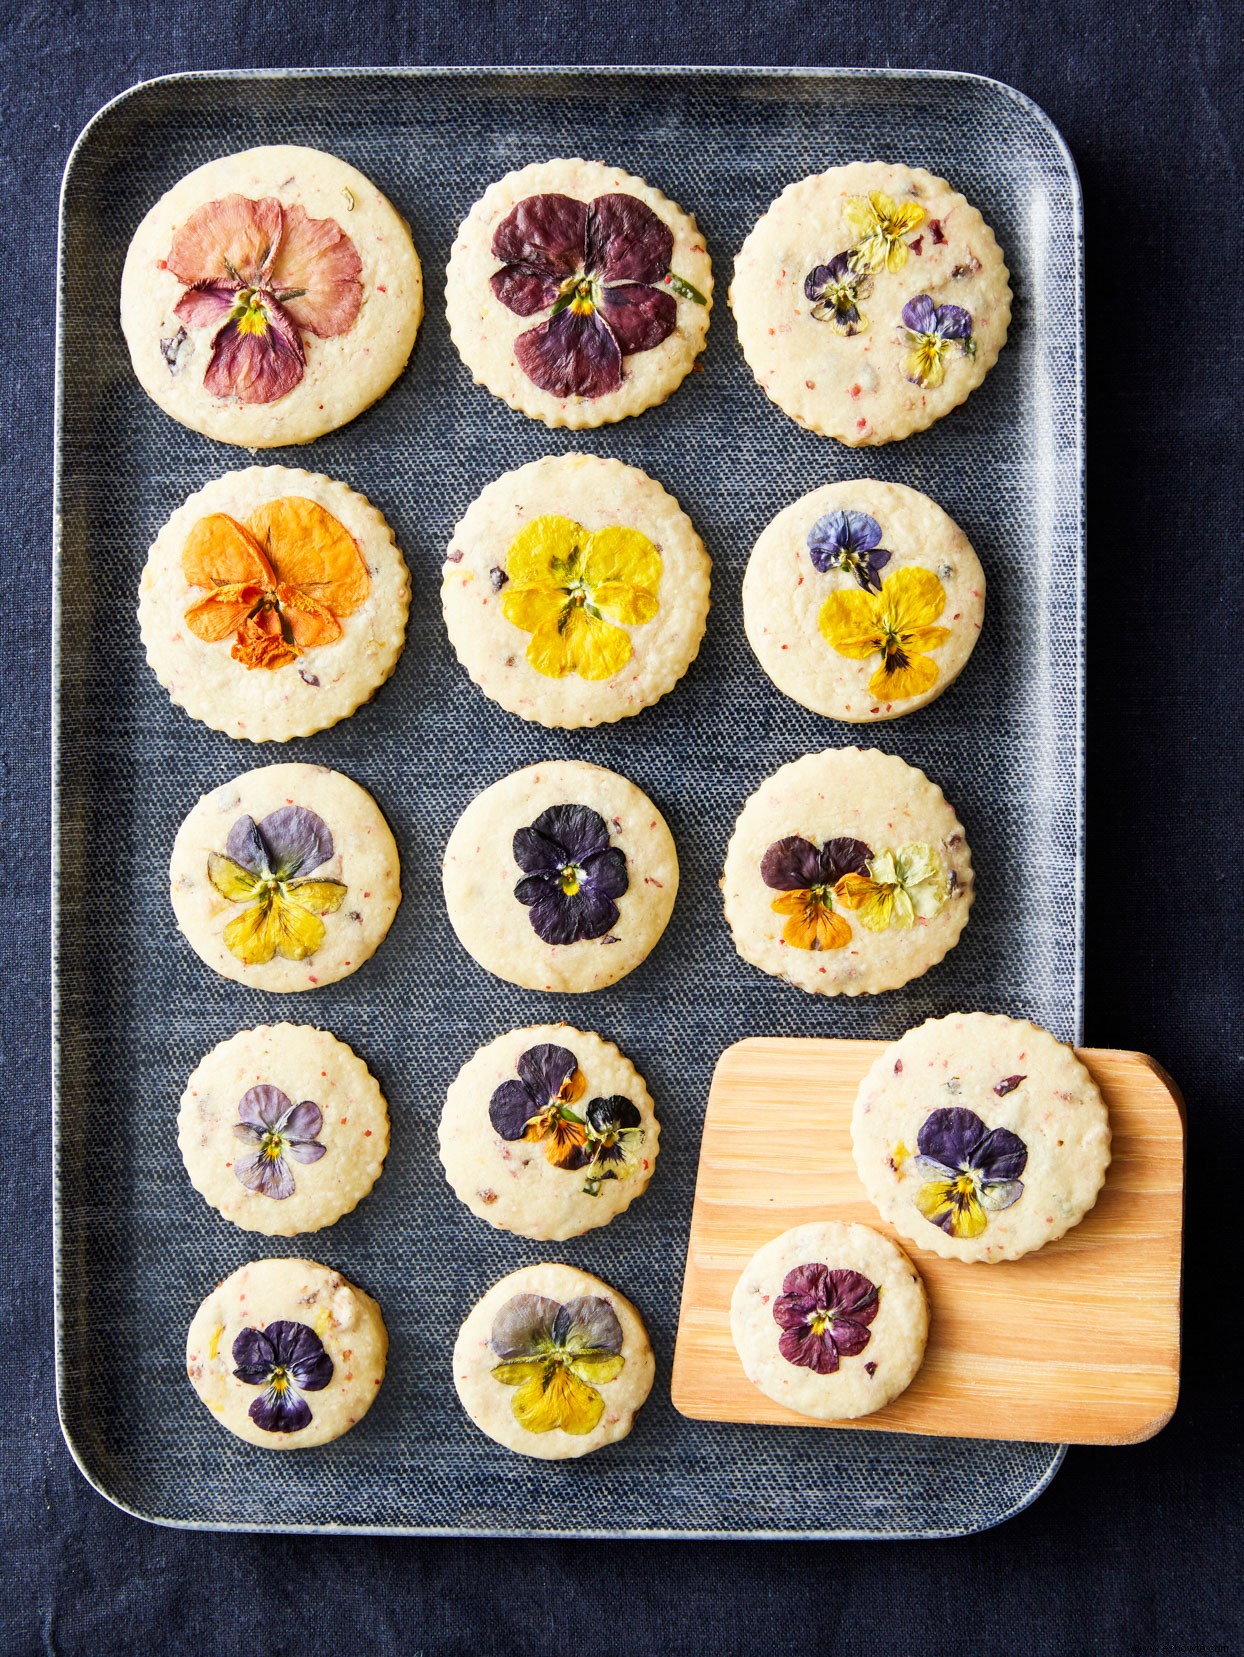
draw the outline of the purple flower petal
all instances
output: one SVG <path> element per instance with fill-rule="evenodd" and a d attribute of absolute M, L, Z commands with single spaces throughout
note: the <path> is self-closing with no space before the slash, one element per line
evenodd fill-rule
<path fill-rule="evenodd" d="M 583 805 L 563 804 L 548 808 L 538 816 L 532 826 L 516 831 L 513 841 L 513 855 L 520 868 L 528 874 L 559 869 L 572 862 L 576 863 L 609 847 L 609 832 L 604 820 L 596 811 Z"/>
<path fill-rule="evenodd" d="M 204 378 L 204 387 L 217 398 L 235 397 L 244 404 L 265 404 L 282 398 L 302 380 L 305 370 L 305 355 L 299 330 L 278 301 L 265 294 L 263 304 L 266 327 L 260 332 L 241 330 L 240 319 L 227 321 L 214 338 L 212 356 Z"/>
<path fill-rule="evenodd" d="M 783 1295 L 810 1296 L 817 1307 L 823 1308 L 827 1305 L 825 1287 L 829 1269 L 823 1263 L 809 1263 L 787 1272 L 783 1282 Z"/>
<path fill-rule="evenodd" d="M 820 879 L 820 858 L 816 848 L 810 841 L 798 836 L 787 836 L 770 846 L 761 860 L 760 870 L 763 883 L 776 890 L 804 890 L 818 884 Z"/>
<path fill-rule="evenodd" d="M 311 1164 L 321 1159 L 326 1153 L 327 1147 L 318 1141 L 310 1140 L 298 1140 L 286 1142 L 284 1154 L 301 1164 Z"/>
<path fill-rule="evenodd" d="M 224 321 L 236 301 L 238 286 L 233 282 L 221 280 L 203 282 L 193 285 L 185 292 L 175 308 L 174 314 L 181 322 L 194 326 L 218 326 Z"/>
<path fill-rule="evenodd" d="M 291 1102 L 285 1092 L 270 1084 L 258 1084 L 247 1091 L 239 1102 L 238 1111 L 240 1122 L 261 1130 L 274 1130 L 291 1108 Z"/>
<path fill-rule="evenodd" d="M 971 1165 L 987 1182 L 1006 1182 L 1018 1180 L 1025 1170 L 1028 1154 L 1026 1146 L 1020 1137 L 1009 1130 L 999 1127 L 987 1133 L 974 1149 L 971 1158 Z"/>
<path fill-rule="evenodd" d="M 847 873 L 867 874 L 867 862 L 872 856 L 871 848 L 865 843 L 852 837 L 836 837 L 824 843 L 820 853 L 820 882 L 827 885 L 833 885 Z"/>
<path fill-rule="evenodd" d="M 1003 1182 L 986 1182 L 981 1185 L 979 1192 L 980 1201 L 986 1209 L 996 1212 L 1009 1207 L 1023 1194 L 1024 1185 L 1017 1179 Z"/>
<path fill-rule="evenodd" d="M 784 1329 L 795 1329 L 804 1326 L 816 1312 L 825 1310 L 817 1292 L 793 1292 L 777 1296 L 773 1304 L 773 1315 L 776 1322 Z"/>
<path fill-rule="evenodd" d="M 583 269 L 586 255 L 588 208 L 585 203 L 557 192 L 527 197 L 519 201 L 494 232 L 492 250 L 493 256 L 507 264 L 522 264 L 553 279 L 562 279 Z"/>
<path fill-rule="evenodd" d="M 613 334 L 597 312 L 583 315 L 569 307 L 547 321 L 519 335 L 514 344 L 514 355 L 521 369 L 536 386 L 559 398 L 575 396 L 591 399 L 616 391 L 621 383 L 621 350 Z"/>
<path fill-rule="evenodd" d="M 496 1133 L 504 1140 L 515 1141 L 521 1139 L 528 1122 L 540 1107 L 521 1081 L 512 1079 L 503 1083 L 494 1091 L 489 1104 L 489 1119 Z"/>
<path fill-rule="evenodd" d="M 235 1366 L 233 1373 L 239 1379 L 251 1384 L 264 1384 L 276 1362 L 273 1344 L 264 1331 L 256 1328 L 244 1328 L 235 1339 L 232 1348 L 232 1355 Z"/>
<path fill-rule="evenodd" d="M 315 812 L 297 805 L 289 805 L 279 808 L 265 817 L 258 827 L 267 851 L 269 865 L 276 878 L 285 879 L 312 871 L 331 859 L 334 853 L 333 837 L 326 823 Z"/>
<path fill-rule="evenodd" d="M 234 1172 L 239 1181 L 248 1189 L 275 1200 L 285 1200 L 294 1195 L 296 1188 L 294 1179 L 282 1155 L 272 1159 L 263 1149 L 247 1157 L 235 1159 Z"/>
<path fill-rule="evenodd" d="M 609 847 L 603 851 L 591 853 L 581 858 L 580 863 L 586 883 L 597 893 L 610 898 L 615 898 L 625 894 L 629 887 L 629 878 L 625 853 L 618 847 Z"/>
<path fill-rule="evenodd" d="M 323 1124 L 323 1117 L 319 1106 L 311 1101 L 303 1101 L 289 1109 L 285 1121 L 279 1125 L 283 1134 L 290 1140 L 296 1142 L 315 1140 Z"/>
<path fill-rule="evenodd" d="M 596 1350 L 618 1353 L 622 1350 L 623 1332 L 615 1311 L 608 1300 L 597 1296 L 576 1297 L 560 1308 L 553 1326 L 553 1340 L 559 1346 L 577 1350 Z"/>
<path fill-rule="evenodd" d="M 619 910 L 611 898 L 589 886 L 583 886 L 572 897 L 539 877 L 527 877 L 516 885 L 515 896 L 529 908 L 532 926 L 543 941 L 552 945 L 564 945 L 601 936 L 608 932 L 618 920 Z"/>
<path fill-rule="evenodd" d="M 778 1345 L 782 1356 L 793 1364 L 809 1368 L 819 1374 L 828 1374 L 837 1371 L 839 1364 L 838 1354 L 832 1340 L 825 1335 L 817 1335 L 807 1326 L 785 1330 L 780 1337 Z"/>
<path fill-rule="evenodd" d="M 641 1113 L 631 1100 L 623 1096 L 591 1099 L 584 1114 L 589 1125 L 599 1135 L 638 1127 L 642 1120 Z"/>
<path fill-rule="evenodd" d="M 266 1326 L 265 1333 L 273 1348 L 276 1365 L 285 1368 L 302 1390 L 320 1390 L 328 1385 L 333 1373 L 333 1363 L 323 1346 L 321 1339 L 310 1326 L 295 1320 L 280 1320 Z"/>
<path fill-rule="evenodd" d="M 677 318 L 677 305 L 672 293 L 636 283 L 629 283 L 605 288 L 600 296 L 600 313 L 614 335 L 623 356 L 649 350 L 661 344 L 675 329 Z"/>
<path fill-rule="evenodd" d="M 560 284 L 546 274 L 525 265 L 507 263 L 489 279 L 495 297 L 512 312 L 521 316 L 529 316 L 550 308 L 559 296 Z"/>
<path fill-rule="evenodd" d="M 673 250 L 673 233 L 651 208 L 636 198 L 624 193 L 612 193 L 594 198 L 587 213 L 585 270 L 609 282 L 655 283 L 668 273 Z"/>
<path fill-rule="evenodd" d="M 826 1306 L 837 1324 L 838 1319 L 846 1319 L 862 1325 L 870 1324 L 877 1315 L 879 1300 L 877 1288 L 865 1275 L 851 1269 L 837 1269 L 828 1272 L 825 1286 Z"/>
<path fill-rule="evenodd" d="M 268 870 L 268 850 L 252 816 L 246 815 L 236 820 L 230 830 L 226 841 L 225 854 L 243 867 L 258 875 Z"/>
<path fill-rule="evenodd" d="M 291 1390 L 279 1393 L 269 1390 L 253 1401 L 248 1409 L 248 1415 L 261 1429 L 269 1432 L 292 1433 L 304 1428 L 312 1421 L 312 1412 L 304 1400 Z"/>
<path fill-rule="evenodd" d="M 862 1352 L 869 1343 L 871 1336 L 871 1331 L 858 1321 L 846 1319 L 835 1319 L 832 1328 L 832 1341 L 840 1357 L 848 1357 L 855 1356 Z"/>
<path fill-rule="evenodd" d="M 815 266 L 806 276 L 804 282 L 804 292 L 807 299 L 814 302 L 821 299 L 830 283 L 834 279 L 830 264 Z"/>
<path fill-rule="evenodd" d="M 1026 1079 L 1026 1075 L 1016 1074 L 1001 1079 L 994 1087 L 993 1091 L 998 1097 L 1003 1097 L 1013 1091 Z"/>
<path fill-rule="evenodd" d="M 919 294 L 908 301 L 902 312 L 903 325 L 915 334 L 930 334 L 936 331 L 937 312 L 931 297 L 926 294 Z"/>
<path fill-rule="evenodd" d="M 489 1342 L 495 1354 L 503 1360 L 529 1357 L 549 1348 L 553 1343 L 554 1324 L 562 1308 L 560 1303 L 550 1298 L 534 1294 L 525 1293 L 513 1297 L 500 1308 L 494 1319 Z"/>
<path fill-rule="evenodd" d="M 567 1048 L 552 1043 L 542 1043 L 527 1050 L 519 1057 L 516 1067 L 535 1109 L 541 1109 L 551 1101 L 558 1098 L 563 1087 L 578 1068 L 577 1056 Z"/>
<path fill-rule="evenodd" d="M 972 321 L 970 313 L 964 308 L 951 304 L 939 307 L 936 313 L 936 331 L 943 338 L 962 340 L 970 338 L 972 333 Z"/>
<path fill-rule="evenodd" d="M 981 1118 L 965 1107 L 935 1109 L 926 1119 L 918 1134 L 919 1154 L 955 1171 L 965 1169 L 971 1165 L 972 1155 L 985 1136 L 985 1125 Z"/>

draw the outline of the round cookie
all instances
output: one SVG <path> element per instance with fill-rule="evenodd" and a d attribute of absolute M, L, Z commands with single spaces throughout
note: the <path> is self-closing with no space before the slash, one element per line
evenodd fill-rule
<path fill-rule="evenodd" d="M 828 1421 L 859 1418 L 882 1408 L 906 1389 L 921 1366 L 928 1334 L 928 1304 L 918 1272 L 900 1248 L 876 1231 L 859 1224 L 820 1222 L 797 1226 L 769 1242 L 755 1254 L 737 1282 L 731 1298 L 731 1334 L 748 1379 L 767 1396 L 806 1417 Z"/>
<path fill-rule="evenodd" d="M 751 554 L 743 582 L 744 621 L 748 639 L 763 669 L 783 693 L 814 712 L 850 723 L 893 719 L 933 701 L 958 677 L 974 646 L 983 621 L 986 578 L 964 532 L 931 499 L 903 485 L 865 480 L 834 483 L 810 492 L 781 511 L 762 532 Z"/>
<path fill-rule="evenodd" d="M 552 761 L 516 771 L 478 794 L 466 808 L 447 842 L 442 873 L 448 915 L 460 942 L 479 964 L 502 979 L 532 989 L 581 994 L 616 982 L 641 963 L 660 939 L 672 911 L 678 887 L 678 861 L 671 833 L 657 808 L 635 784 L 608 770 L 579 761 Z"/>
<path fill-rule="evenodd" d="M 881 444 L 924 429 L 965 400 L 993 366 L 1006 339 L 1012 298 L 1002 252 L 980 213 L 946 182 L 919 168 L 883 162 L 857 162 L 791 183 L 756 224 L 739 251 L 729 297 L 744 354 L 763 391 L 796 422 L 851 446 Z"/>
<path fill-rule="evenodd" d="M 180 180 L 147 212 L 128 249 L 121 284 L 121 321 L 136 376 L 149 396 L 173 419 L 216 440 L 252 448 L 304 443 L 345 424 L 382 395 L 402 371 L 413 347 L 423 308 L 421 267 L 406 224 L 376 186 L 349 164 L 312 148 L 277 144 L 209 161 Z"/>
<path fill-rule="evenodd" d="M 276 992 L 303 990 L 334 982 L 361 967 L 384 939 L 401 899 L 399 860 L 394 839 L 373 798 L 349 778 L 318 765 L 284 764 L 251 769 L 202 797 L 178 829 L 170 864 L 170 896 L 179 927 L 202 960 L 226 978 Z"/>
<path fill-rule="evenodd" d="M 694 218 L 642 180 L 616 168 L 578 159 L 559 159 L 527 166 L 493 183 L 471 210 L 454 240 L 447 272 L 446 305 L 451 337 L 473 378 L 511 406 L 551 427 L 589 428 L 612 422 L 660 403 L 679 385 L 704 347 L 712 296 L 711 262 Z"/>
<path fill-rule="evenodd" d="M 499 1229 L 540 1240 L 564 1240 L 608 1223 L 646 1189 L 656 1158 L 660 1131 L 645 1081 L 615 1045 L 594 1034 L 559 1024 L 534 1026 L 510 1032 L 483 1046 L 465 1065 L 449 1088 L 439 1127 L 440 1156 L 454 1193 L 477 1215 Z"/>
<path fill-rule="evenodd" d="M 904 1238 L 944 1258 L 990 1262 L 1015 1259 L 1065 1234 L 1095 1204 L 1110 1161 L 1111 1136 L 1106 1107 L 1093 1077 L 1068 1046 L 1032 1023 L 999 1015 L 971 1013 L 931 1020 L 906 1034 L 879 1056 L 860 1085 L 852 1118 L 853 1150 L 861 1180 L 880 1213 Z"/>
<path fill-rule="evenodd" d="M 636 1308 L 602 1280 L 569 1265 L 546 1263 L 520 1269 L 495 1284 L 471 1311 L 461 1327 L 453 1353 L 453 1377 L 463 1407 L 479 1429 L 504 1447 L 537 1459 L 559 1460 L 579 1457 L 626 1436 L 653 1383 L 655 1364 L 647 1332 Z"/>
<path fill-rule="evenodd" d="M 264 1259 L 244 1265 L 214 1288 L 197 1310 L 187 1335 L 186 1370 L 196 1393 L 224 1428 L 250 1443 L 269 1449 L 302 1449 L 329 1442 L 347 1432 L 368 1411 L 384 1378 L 388 1339 L 380 1308 L 372 1297 L 329 1268 L 307 1259 Z"/>
<path fill-rule="evenodd" d="M 858 995 L 896 988 L 927 971 L 955 945 L 967 921 L 973 894 L 973 873 L 964 830 L 939 788 L 914 766 L 874 750 L 841 748 L 808 755 L 784 766 L 763 782 L 744 804 L 728 846 L 722 880 L 725 912 L 739 954 L 762 970 L 812 993 Z"/>
<path fill-rule="evenodd" d="M 377 509 L 346 485 L 311 473 L 279 467 L 251 467 L 217 479 L 188 499 L 164 525 L 151 548 L 140 584 L 138 617 L 149 664 L 176 704 L 214 729 L 255 742 L 284 740 L 317 732 L 348 716 L 390 676 L 403 648 L 410 597 L 410 576 L 391 529 Z"/>
<path fill-rule="evenodd" d="M 545 726 L 578 727 L 620 720 L 654 703 L 676 684 L 698 652 L 709 606 L 710 560 L 689 518 L 657 481 L 619 461 L 574 453 L 539 460 L 503 475 L 484 489 L 455 529 L 444 565 L 441 596 L 448 633 L 460 661 L 485 694 L 514 714 Z"/>
<path fill-rule="evenodd" d="M 178 1145 L 193 1186 L 222 1216 L 243 1229 L 272 1236 L 292 1236 L 329 1226 L 366 1196 L 381 1173 L 389 1142 L 389 1117 L 385 1099 L 365 1063 L 346 1045 L 319 1028 L 285 1023 L 245 1030 L 217 1045 L 198 1065 L 187 1082 L 178 1117 Z"/>

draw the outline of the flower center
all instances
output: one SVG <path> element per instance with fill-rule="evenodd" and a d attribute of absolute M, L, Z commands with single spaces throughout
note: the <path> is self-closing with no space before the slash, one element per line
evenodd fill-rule
<path fill-rule="evenodd" d="M 280 1135 L 270 1130 L 263 1137 L 261 1141 L 261 1154 L 269 1161 L 277 1161 L 281 1156 L 284 1149 L 284 1140 Z"/>
<path fill-rule="evenodd" d="M 815 1312 L 810 1320 L 809 1326 L 815 1336 L 822 1336 L 831 1325 L 833 1320 L 828 1310 Z"/>
<path fill-rule="evenodd" d="M 562 283 L 560 291 L 564 298 L 568 296 L 568 308 L 577 315 L 592 315 L 598 304 L 597 283 L 590 277 L 580 274 L 571 277 Z"/>
<path fill-rule="evenodd" d="M 962 1172 L 956 1180 L 954 1186 L 955 1193 L 961 1200 L 974 1197 L 976 1186 L 974 1177 L 969 1172 Z"/>
<path fill-rule="evenodd" d="M 249 289 L 240 292 L 232 314 L 232 319 L 236 321 L 238 332 L 242 334 L 265 335 L 269 327 L 269 321 L 260 290 Z"/>
<path fill-rule="evenodd" d="M 576 895 L 580 891 L 581 872 L 573 863 L 562 867 L 560 871 L 560 880 L 563 893 L 568 896 Z"/>
<path fill-rule="evenodd" d="M 278 1366 L 273 1370 L 269 1380 L 269 1386 L 272 1392 L 278 1396 L 282 1396 L 289 1388 L 291 1384 L 287 1372 L 283 1366 Z"/>

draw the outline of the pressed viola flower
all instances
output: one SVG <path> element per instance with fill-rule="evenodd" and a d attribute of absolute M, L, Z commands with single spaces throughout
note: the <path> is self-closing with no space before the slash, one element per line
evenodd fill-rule
<path fill-rule="evenodd" d="M 271 1084 L 260 1084 L 249 1089 L 238 1105 L 239 1122 L 232 1127 L 235 1137 L 256 1148 L 234 1161 L 234 1174 L 246 1188 L 279 1201 L 294 1195 L 297 1185 L 285 1158 L 310 1165 L 326 1155 L 326 1147 L 315 1138 L 322 1126 L 322 1112 L 316 1103 L 307 1100 L 294 1105 L 285 1093 Z"/>
<path fill-rule="evenodd" d="M 334 855 L 332 834 L 317 813 L 291 804 L 271 813 L 258 824 L 249 815 L 238 818 L 229 833 L 224 854 L 208 854 L 208 876 L 214 888 L 230 902 L 247 905 L 242 914 L 228 924 L 222 934 L 227 948 L 247 965 L 265 964 L 279 952 L 285 959 L 302 960 L 313 954 L 323 941 L 325 929 L 321 916 L 339 909 L 348 888 L 339 881 L 304 878 Z"/>
<path fill-rule="evenodd" d="M 520 1294 L 504 1304 L 494 1320 L 489 1344 L 501 1362 L 490 1371 L 499 1383 L 517 1388 L 511 1406 L 514 1417 L 527 1430 L 539 1433 L 557 1429 L 581 1436 L 592 1431 L 602 1416 L 605 1402 L 597 1387 L 617 1378 L 624 1367 L 622 1328 L 609 1301 L 597 1296 L 579 1297 L 565 1304 L 534 1294 Z"/>
<path fill-rule="evenodd" d="M 361 262 L 352 241 L 333 219 L 311 219 L 299 205 L 284 206 L 273 197 L 254 200 L 235 194 L 200 206 L 174 236 L 165 265 L 188 288 L 174 311 L 180 322 L 194 326 L 218 326 L 203 384 L 216 397 L 234 396 L 244 403 L 269 403 L 287 394 L 302 380 L 305 370 L 304 332 L 326 338 L 346 333 L 354 324 L 362 300 Z"/>
<path fill-rule="evenodd" d="M 490 279 L 495 298 L 523 318 L 548 312 L 548 319 L 519 335 L 514 346 L 517 363 L 532 382 L 554 396 L 595 398 L 617 390 L 622 382 L 622 358 L 659 346 L 675 329 L 678 314 L 674 294 L 702 305 L 708 302 L 690 284 L 670 272 L 673 232 L 646 204 L 625 193 L 601 195 L 588 204 L 560 193 L 524 197 L 499 224 L 492 239 L 492 254 L 504 264 Z"/>
<path fill-rule="evenodd" d="M 182 554 L 182 569 L 188 584 L 208 591 L 185 611 L 185 621 L 195 636 L 210 644 L 234 635 L 231 655 L 249 669 L 275 669 L 293 662 L 308 649 L 333 642 L 341 636 L 340 619 L 362 606 L 370 590 L 370 575 L 356 543 L 344 526 L 318 503 L 301 497 L 284 497 L 262 505 L 243 524 L 224 513 L 211 514 L 195 523 Z"/>
<path fill-rule="evenodd" d="M 644 1137 L 641 1113 L 631 1100 L 623 1096 L 593 1098 L 586 1110 L 587 1134 L 586 1152 L 588 1176 L 583 1189 L 589 1195 L 597 1196 L 604 1181 L 628 1178 L 634 1171 L 636 1155 Z"/>
<path fill-rule="evenodd" d="M 965 355 L 974 355 L 971 314 L 964 308 L 950 304 L 938 307 L 926 293 L 914 297 L 903 307 L 902 320 L 913 347 L 905 362 L 905 372 L 908 379 L 921 387 L 932 389 L 941 385 L 945 377 L 944 360 L 952 342 L 959 342 Z"/>
<path fill-rule="evenodd" d="M 607 935 L 620 917 L 616 901 L 629 887 L 625 853 L 610 845 L 608 828 L 599 814 L 587 806 L 564 804 L 547 808 L 532 825 L 514 833 L 513 856 L 524 874 L 515 887 L 515 897 L 530 909 L 531 925 L 544 942 L 558 946 Z"/>
<path fill-rule="evenodd" d="M 835 567 L 851 574 L 861 588 L 878 594 L 883 584 L 879 572 L 890 560 L 892 554 L 880 547 L 881 529 L 876 519 L 865 513 L 836 509 L 817 519 L 808 533 L 807 542 L 813 565 L 823 574 Z"/>
<path fill-rule="evenodd" d="M 871 280 L 863 269 L 852 269 L 851 252 L 839 252 L 826 264 L 817 266 L 805 276 L 804 289 L 806 298 L 813 302 L 811 314 L 816 320 L 830 321 L 836 330 L 847 338 L 867 330 L 868 322 L 860 310 L 858 301 L 871 293 Z"/>
<path fill-rule="evenodd" d="M 525 1051 L 517 1060 L 518 1079 L 505 1081 L 492 1094 L 488 1114 L 494 1130 L 506 1141 L 544 1141 L 547 1159 L 556 1166 L 568 1169 L 581 1168 L 589 1158 L 584 1148 L 588 1132 L 584 1117 L 569 1108 L 584 1094 L 586 1084 L 573 1051 L 554 1044 L 541 1044 Z"/>
<path fill-rule="evenodd" d="M 867 197 L 847 198 L 844 209 L 846 219 L 858 237 L 857 244 L 850 254 L 850 266 L 856 272 L 899 271 L 908 261 L 908 247 L 904 239 L 917 229 L 925 218 L 925 209 L 913 202 L 898 204 L 885 192 L 873 192 Z"/>
<path fill-rule="evenodd" d="M 845 588 L 829 593 L 819 613 L 819 630 L 834 650 L 850 659 L 865 660 L 878 653 L 883 660 L 868 682 L 869 692 L 880 701 L 890 702 L 920 695 L 935 684 L 938 666 L 926 652 L 940 647 L 950 636 L 950 629 L 935 624 L 946 604 L 946 594 L 938 577 L 930 571 L 915 565 L 898 570 L 883 582 L 878 593 Z"/>
<path fill-rule="evenodd" d="M 290 1319 L 270 1323 L 265 1329 L 250 1328 L 242 1330 L 233 1343 L 234 1376 L 249 1385 L 262 1386 L 265 1390 L 249 1407 L 248 1416 L 265 1432 L 293 1433 L 309 1425 L 313 1412 L 299 1393 L 323 1390 L 332 1379 L 334 1366 L 319 1337 L 310 1326 Z"/>
<path fill-rule="evenodd" d="M 811 1263 L 793 1269 L 783 1280 L 783 1293 L 773 1301 L 773 1317 L 782 1330 L 778 1351 L 791 1363 L 824 1375 L 838 1371 L 842 1357 L 856 1356 L 866 1348 L 872 1335 L 869 1328 L 879 1309 L 878 1288 L 863 1274 L 847 1269 L 830 1270 L 824 1263 Z"/>
<path fill-rule="evenodd" d="M 932 1111 L 920 1130 L 915 1164 L 927 1178 L 914 1197 L 918 1211 L 953 1238 L 978 1238 L 988 1226 L 988 1213 L 1002 1211 L 1016 1202 L 1024 1191 L 1020 1178 L 1026 1166 L 1028 1152 L 1020 1136 L 1004 1128 L 987 1129 L 982 1119 L 969 1109 L 958 1107 Z"/>
<path fill-rule="evenodd" d="M 835 886 L 835 895 L 842 906 L 857 912 L 862 923 L 871 930 L 882 931 L 893 925 L 903 929 L 910 929 L 917 919 L 932 919 L 942 908 L 947 896 L 947 881 L 941 860 L 933 846 L 910 842 L 893 852 L 885 851 L 869 859 L 865 872 L 847 873 Z"/>
<path fill-rule="evenodd" d="M 663 567 L 655 543 L 636 530 L 614 525 L 591 533 L 568 518 L 548 514 L 526 524 L 507 551 L 503 613 L 511 623 L 532 635 L 525 658 L 542 675 L 559 678 L 575 673 L 589 681 L 609 679 L 632 658 L 630 635 L 604 618 L 632 626 L 648 623 L 658 614 L 657 590 Z"/>
<path fill-rule="evenodd" d="M 782 938 L 796 948 L 821 951 L 845 947 L 851 939 L 851 926 L 833 910 L 833 895 L 838 884 L 847 873 L 864 871 L 871 853 L 867 844 L 847 836 L 830 839 L 818 850 L 813 843 L 799 836 L 788 836 L 770 846 L 761 861 L 761 875 L 765 884 L 783 893 L 770 904 L 774 912 L 787 917 Z"/>

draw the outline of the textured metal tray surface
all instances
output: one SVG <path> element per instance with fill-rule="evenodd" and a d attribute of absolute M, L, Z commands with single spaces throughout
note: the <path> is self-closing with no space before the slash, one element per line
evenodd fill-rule
<path fill-rule="evenodd" d="M 704 1102 L 716 1056 L 745 1034 L 892 1037 L 928 1016 L 974 1006 L 1029 1015 L 1069 1039 L 1080 1035 L 1082 768 L 1082 334 L 1079 196 L 1074 170 L 1055 129 L 1025 98 L 988 80 L 904 71 L 470 71 L 273 72 L 181 77 L 137 87 L 95 118 L 70 161 L 63 197 L 58 421 L 57 1144 L 58 1391 L 65 1435 L 86 1476 L 113 1501 L 149 1519 L 196 1526 L 557 1534 L 953 1536 L 1001 1521 L 1041 1492 L 1059 1464 L 1059 1447 L 752 1429 L 682 1419 L 670 1406 L 668 1382 Z M 214 156 L 272 141 L 309 144 L 343 156 L 375 180 L 410 221 L 427 278 L 428 312 L 409 371 L 358 421 L 308 447 L 260 456 L 341 477 L 383 508 L 415 581 L 407 647 L 396 674 L 374 703 L 328 733 L 282 746 L 233 743 L 174 709 L 144 663 L 133 607 L 147 544 L 186 494 L 251 458 L 177 427 L 147 400 L 132 375 L 115 315 L 123 252 L 142 213 L 181 174 Z M 870 155 L 909 159 L 950 177 L 984 212 L 1006 250 L 1016 297 L 1012 339 L 983 388 L 933 430 L 882 449 L 849 451 L 796 427 L 762 396 L 740 356 L 724 293 L 744 233 L 788 180 Z M 509 717 L 471 686 L 446 642 L 437 594 L 451 526 L 486 481 L 530 459 L 579 447 L 651 471 L 689 511 L 714 559 L 714 605 L 701 655 L 678 690 L 638 718 L 596 731 L 547 732 Z M 456 225 L 490 180 L 530 160 L 564 154 L 610 159 L 644 176 L 697 215 L 715 264 L 716 304 L 702 371 L 642 418 L 579 435 L 546 431 L 473 386 L 446 336 L 441 278 Z M 725 846 L 742 799 L 781 762 L 856 739 L 902 755 L 941 783 L 966 824 L 979 877 L 974 917 L 947 961 L 901 992 L 855 1000 L 814 1000 L 745 966 L 733 952 L 716 888 Z M 873 475 L 926 490 L 963 525 L 988 571 L 987 625 L 963 678 L 929 709 L 870 729 L 828 723 L 777 695 L 751 656 L 741 629 L 740 576 L 755 535 L 780 506 L 825 480 Z M 547 756 L 579 756 L 626 773 L 659 802 L 679 846 L 683 882 L 670 930 L 643 968 L 594 998 L 559 998 L 511 988 L 478 969 L 455 941 L 440 900 L 439 858 L 452 822 L 480 786 Z M 201 793 L 247 767 L 289 758 L 333 765 L 373 791 L 399 839 L 405 898 L 387 942 L 359 973 L 312 994 L 277 998 L 213 976 L 180 939 L 167 900 L 167 861 L 177 823 Z M 560 1016 L 616 1040 L 646 1075 L 663 1121 L 662 1153 L 650 1192 L 613 1225 L 561 1246 L 531 1243 L 486 1228 L 447 1189 L 436 1154 L 435 1127 L 446 1085 L 476 1046 L 504 1029 Z M 187 1074 L 212 1045 L 241 1028 L 281 1017 L 328 1027 L 366 1057 L 391 1102 L 394 1141 L 382 1181 L 356 1211 L 325 1232 L 286 1242 L 236 1231 L 191 1189 L 176 1149 L 174 1115 Z M 658 1382 L 629 1439 L 580 1462 L 547 1465 L 508 1454 L 473 1429 L 454 1396 L 449 1357 L 458 1322 L 495 1278 L 542 1257 L 565 1258 L 610 1280 L 642 1308 L 658 1355 Z M 184 1330 L 206 1289 L 249 1257 L 301 1253 L 336 1267 L 379 1297 L 391 1335 L 389 1375 L 365 1423 L 329 1448 L 273 1456 L 222 1433 L 184 1380 Z"/>

